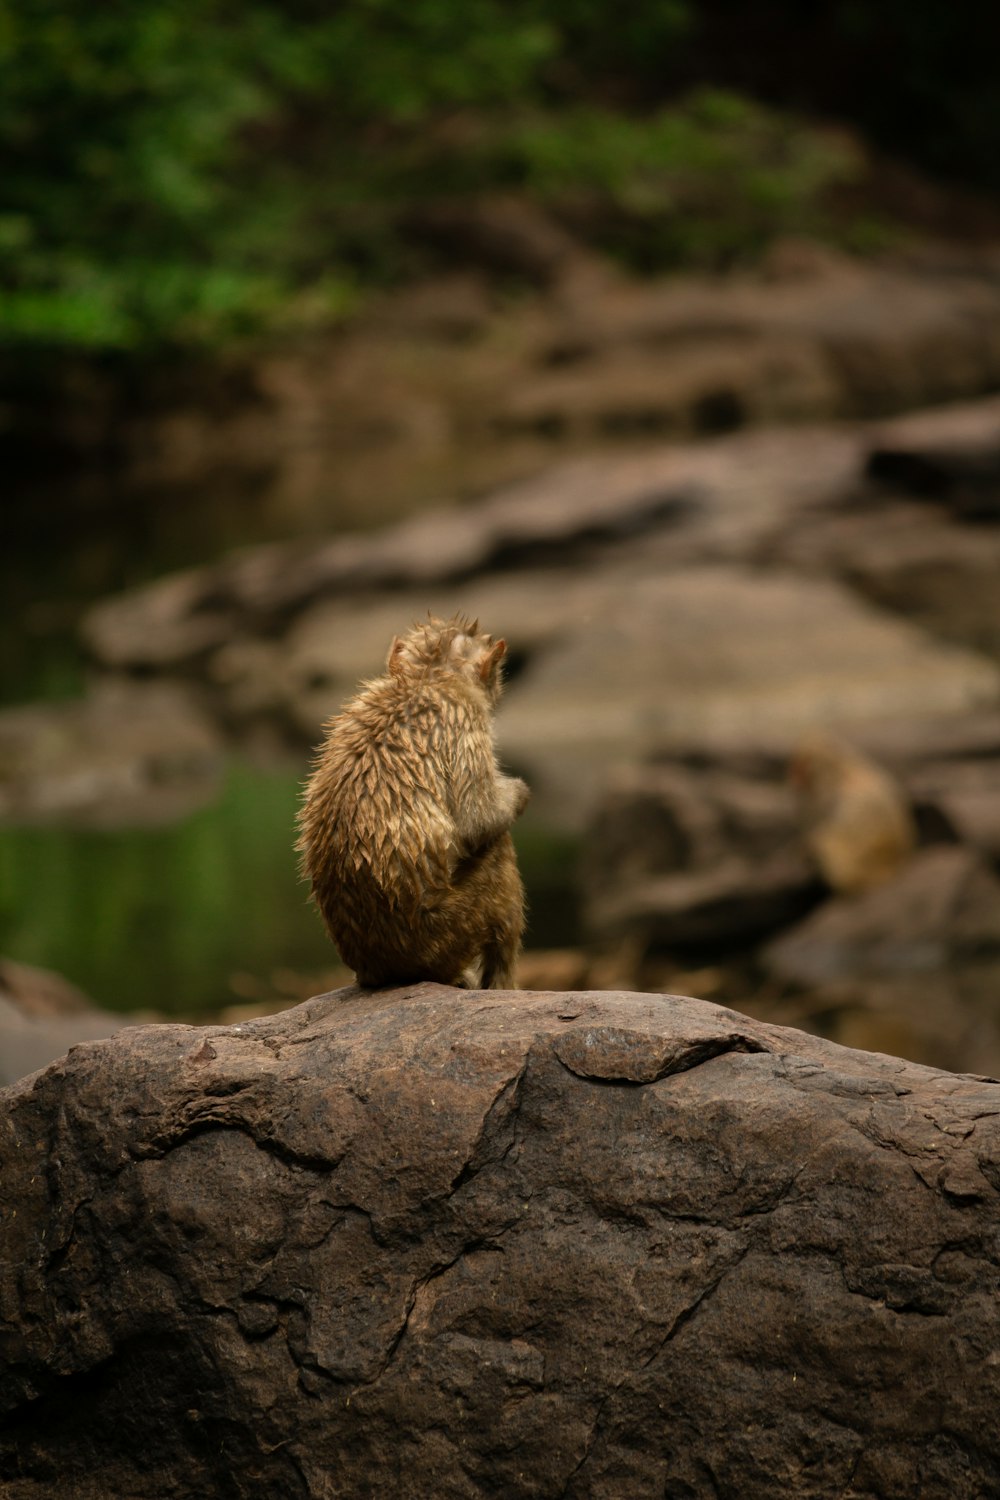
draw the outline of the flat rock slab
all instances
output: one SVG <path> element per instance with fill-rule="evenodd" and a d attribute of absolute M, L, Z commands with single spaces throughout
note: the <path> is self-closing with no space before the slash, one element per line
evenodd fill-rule
<path fill-rule="evenodd" d="M 0 1096 L 4 1246 L 0 1257 L 1 1467 L 5 1500 L 207 1497 L 435 1496 L 656 1497 L 986 1497 L 999 1493 L 1000 1084 L 849 1050 L 691 999 L 637 994 L 466 993 L 425 985 L 375 994 L 344 989 L 272 1018 L 230 1027 L 141 1026 L 84 1047 Z"/>

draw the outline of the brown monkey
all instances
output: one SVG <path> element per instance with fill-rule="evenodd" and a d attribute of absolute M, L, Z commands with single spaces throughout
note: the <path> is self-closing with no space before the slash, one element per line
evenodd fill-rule
<path fill-rule="evenodd" d="M 524 921 L 524 894 L 509 829 L 531 795 L 524 781 L 500 773 L 494 750 L 493 710 L 500 694 L 506 643 L 479 632 L 478 624 L 458 616 L 447 622 L 432 617 L 391 644 L 386 675 L 369 682 L 329 721 L 299 817 L 302 866 L 333 942 L 362 985 L 370 987 L 423 980 L 483 988 L 512 988 Z"/>
<path fill-rule="evenodd" d="M 858 892 L 877 886 L 897 874 L 916 847 L 916 831 L 911 811 L 901 790 L 886 772 L 848 745 L 830 736 L 814 733 L 802 741 L 791 758 L 789 776 L 799 795 L 808 846 L 827 884 L 838 893 Z"/>

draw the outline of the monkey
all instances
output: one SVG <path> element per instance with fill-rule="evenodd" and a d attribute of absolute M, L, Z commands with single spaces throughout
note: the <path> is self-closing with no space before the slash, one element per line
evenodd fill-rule
<path fill-rule="evenodd" d="M 916 848 L 916 830 L 913 816 L 901 790 L 886 772 L 853 748 L 829 735 L 811 734 L 797 746 L 789 765 L 789 779 L 799 795 L 808 848 L 828 885 L 836 892 L 847 894 L 871 889 L 896 875 Z"/>
<path fill-rule="evenodd" d="M 429 980 L 467 988 L 513 989 L 525 918 L 525 895 L 509 830 L 531 796 L 526 782 L 499 771 L 494 742 L 493 713 L 502 690 L 502 668 L 507 647 L 459 614 L 447 621 L 432 616 L 390 644 L 385 675 L 365 683 L 326 725 L 298 818 L 302 870 L 333 942 L 364 988 Z"/>

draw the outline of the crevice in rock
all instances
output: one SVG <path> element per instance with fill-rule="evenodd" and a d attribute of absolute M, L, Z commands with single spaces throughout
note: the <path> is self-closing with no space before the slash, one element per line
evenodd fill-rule
<path fill-rule="evenodd" d="M 499 1164 L 509 1155 L 515 1144 L 515 1126 L 517 1114 L 520 1108 L 528 1062 L 526 1057 L 520 1069 L 500 1087 L 486 1111 L 481 1128 L 468 1158 L 451 1183 L 450 1192 L 454 1193 L 473 1179 L 486 1166 Z M 500 1132 L 510 1126 L 510 1137 L 497 1152 L 490 1152 L 490 1146 L 499 1144 Z"/>
<path fill-rule="evenodd" d="M 334 1158 L 298 1152 L 273 1136 L 257 1134 L 246 1119 L 224 1115 L 204 1115 L 189 1122 L 174 1122 L 172 1128 L 154 1137 L 134 1152 L 135 1160 L 161 1160 L 172 1151 L 200 1136 L 216 1131 L 233 1131 L 247 1137 L 256 1148 L 274 1157 L 286 1166 L 326 1175 L 336 1170 L 343 1158 L 343 1152 Z"/>

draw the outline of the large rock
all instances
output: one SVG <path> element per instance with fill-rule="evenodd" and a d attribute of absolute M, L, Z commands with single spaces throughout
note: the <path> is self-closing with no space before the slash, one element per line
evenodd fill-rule
<path fill-rule="evenodd" d="M 985 658 L 937 642 L 909 624 L 866 605 L 836 582 L 733 566 L 705 566 L 659 575 L 636 564 L 631 571 L 595 580 L 590 612 L 525 671 L 499 715 L 501 742 L 517 764 L 526 767 L 557 816 L 580 819 L 609 765 L 617 759 L 662 748 L 786 746 L 817 725 L 837 725 L 851 737 L 867 721 L 955 715 L 995 705 L 1000 697 L 1000 670 Z"/>
<path fill-rule="evenodd" d="M 775 1494 L 963 1500 L 994 1494 L 1000 1466 L 997 1270 L 1000 1239 L 1000 1086 L 835 1046 L 692 1000 L 656 995 L 462 993 L 424 985 L 376 995 L 344 990 L 270 1019 L 229 1028 L 149 1027 L 85 1047 L 2 1096 L 4 1199 L 0 1318 L 3 1364 L 0 1468 L 9 1500 L 321 1496 L 720 1497 L 772 1500 Z"/>
<path fill-rule="evenodd" d="M 736 275 L 724 279 L 674 278 L 643 286 L 625 284 L 566 312 L 563 327 L 547 337 L 550 367 L 511 384 L 501 421 L 552 433 L 670 430 L 684 433 L 760 421 L 877 414 L 994 390 L 1000 369 L 995 288 L 989 275 L 930 275 L 900 266 L 870 265 L 827 254 L 804 275 Z"/>
<path fill-rule="evenodd" d="M 946 846 L 926 850 L 914 856 L 899 876 L 875 889 L 830 900 L 770 946 L 765 956 L 770 971 L 780 978 L 807 986 L 865 976 L 881 977 L 938 971 L 953 974 L 960 966 L 985 960 L 1000 962 L 1000 881 L 972 849 Z"/>
<path fill-rule="evenodd" d="M 994 396 L 981 401 L 917 412 L 872 427 L 863 483 L 849 487 L 827 504 L 790 516 L 768 551 L 769 560 L 813 572 L 835 573 L 877 603 L 904 614 L 935 633 L 995 656 L 1000 652 L 1000 609 L 997 602 L 997 580 L 1000 570 L 1000 442 L 1000 399 Z"/>
<path fill-rule="evenodd" d="M 241 733 L 260 720 L 300 744 L 316 740 L 320 725 L 362 678 L 381 670 L 392 634 L 427 612 L 465 609 L 507 636 L 514 673 L 499 721 L 502 748 L 533 781 L 535 815 L 578 831 L 611 765 L 657 749 L 707 745 L 717 754 L 762 745 L 780 754 L 804 731 L 825 725 L 861 738 L 878 720 L 922 727 L 1000 706 L 995 578 L 1000 557 L 995 527 L 965 524 L 920 499 L 886 497 L 863 472 L 873 446 L 983 445 L 998 423 L 1000 404 L 993 398 L 884 425 L 746 431 L 713 441 L 579 457 L 495 490 L 476 505 L 440 508 L 378 532 L 254 549 L 102 603 L 85 620 L 86 643 L 104 668 L 136 674 L 180 673 L 199 677 L 224 722 Z"/>

